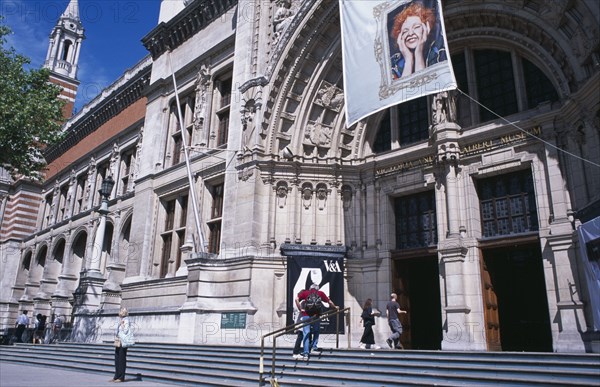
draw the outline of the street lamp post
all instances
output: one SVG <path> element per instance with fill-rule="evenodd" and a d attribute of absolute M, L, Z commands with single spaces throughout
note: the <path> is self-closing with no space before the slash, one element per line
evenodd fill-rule
<path fill-rule="evenodd" d="M 100 277 L 101 275 L 100 269 L 103 244 L 106 226 L 106 219 L 108 212 L 108 203 L 109 197 L 115 184 L 115 182 L 110 175 L 103 179 L 99 192 L 101 196 L 101 204 L 98 212 L 100 215 L 100 220 L 95 237 L 93 247 L 94 249 L 88 274 L 91 276 Z"/>

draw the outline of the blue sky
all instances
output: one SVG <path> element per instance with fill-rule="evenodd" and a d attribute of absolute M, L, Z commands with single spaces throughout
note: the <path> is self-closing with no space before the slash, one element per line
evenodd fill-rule
<path fill-rule="evenodd" d="M 80 14 L 86 37 L 82 44 L 79 64 L 78 77 L 80 83 L 75 108 L 79 110 L 102 90 L 116 80 L 127 69 L 132 67 L 148 53 L 140 40 L 157 25 L 161 0 L 79 0 Z M 8 44 L 15 48 L 17 52 L 30 58 L 32 67 L 39 68 L 44 62 L 48 47 L 50 34 L 55 23 L 67 7 L 69 0 L 0 0 L 0 13 L 4 18 L 3 23 L 10 27 L 14 33 L 8 39 Z"/>

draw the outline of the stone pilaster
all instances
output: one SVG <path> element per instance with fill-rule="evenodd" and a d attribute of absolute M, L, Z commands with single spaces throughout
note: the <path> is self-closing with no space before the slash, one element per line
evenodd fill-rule
<path fill-rule="evenodd" d="M 583 308 L 584 306 L 579 294 L 580 290 L 574 277 L 578 265 L 571 234 L 562 235 L 548 236 L 544 238 L 546 247 L 543 251 L 544 267 L 551 325 L 553 340 L 553 348 L 555 352 L 585 352 L 582 336 L 586 326 Z"/>

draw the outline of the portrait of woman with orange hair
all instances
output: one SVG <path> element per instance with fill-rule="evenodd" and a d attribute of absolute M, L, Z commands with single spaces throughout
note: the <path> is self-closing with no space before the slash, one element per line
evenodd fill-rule
<path fill-rule="evenodd" d="M 409 3 L 394 16 L 390 13 L 389 24 L 390 35 L 392 39 L 390 43 L 391 52 L 397 51 L 391 55 L 391 64 L 392 78 L 397 79 L 409 76 L 433 64 L 447 60 L 447 56 L 439 26 L 436 19 L 436 10 L 432 7 L 428 7 L 421 1 L 414 1 Z"/>

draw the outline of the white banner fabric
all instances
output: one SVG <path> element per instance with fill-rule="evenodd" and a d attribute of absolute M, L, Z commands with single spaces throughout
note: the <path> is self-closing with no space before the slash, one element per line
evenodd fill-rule
<path fill-rule="evenodd" d="M 340 0 L 340 5 L 346 122 L 347 127 L 372 114 L 388 107 L 423 96 L 457 88 L 449 55 L 440 0 Z"/>
<path fill-rule="evenodd" d="M 588 291 L 593 322 L 593 331 L 600 331 L 600 254 L 599 250 L 600 244 L 600 216 L 585 223 L 578 227 L 578 232 L 580 243 L 580 252 L 581 262 L 585 276 L 586 286 Z"/>

